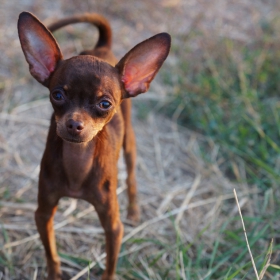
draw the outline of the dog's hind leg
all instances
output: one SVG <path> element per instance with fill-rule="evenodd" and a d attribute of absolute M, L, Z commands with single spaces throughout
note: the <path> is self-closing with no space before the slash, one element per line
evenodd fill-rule
<path fill-rule="evenodd" d="M 126 181 L 127 185 L 128 201 L 127 218 L 133 222 L 136 223 L 140 220 L 140 213 L 139 206 L 137 200 L 137 194 L 136 171 L 136 153 L 137 155 L 136 147 L 136 143 L 134 131 L 131 122 L 131 102 L 128 98 L 122 102 L 121 107 L 122 113 L 124 118 L 125 128 L 124 140 L 123 142 L 124 156 L 127 168 L 127 177 Z"/>

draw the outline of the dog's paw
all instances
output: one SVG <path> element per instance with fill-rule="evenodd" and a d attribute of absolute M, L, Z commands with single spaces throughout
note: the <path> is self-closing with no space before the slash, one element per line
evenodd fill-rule
<path fill-rule="evenodd" d="M 101 280 L 116 280 L 115 275 L 113 275 L 109 276 L 106 272 L 104 272 L 101 278 Z"/>
<path fill-rule="evenodd" d="M 47 280 L 64 280 L 65 278 L 63 277 L 61 272 L 59 271 L 61 270 L 55 270 L 57 271 L 50 270 L 47 277 Z"/>
<path fill-rule="evenodd" d="M 48 275 L 47 280 L 63 280 L 64 278 L 63 279 L 61 274 L 56 274 L 58 275 Z"/>
<path fill-rule="evenodd" d="M 132 223 L 136 225 L 137 224 L 139 223 L 140 219 L 140 209 L 138 205 L 139 204 L 136 204 L 128 206 L 127 213 L 127 219 L 132 222 Z"/>

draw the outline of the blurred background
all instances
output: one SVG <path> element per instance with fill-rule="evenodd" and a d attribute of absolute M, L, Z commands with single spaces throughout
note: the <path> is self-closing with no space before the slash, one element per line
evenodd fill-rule
<path fill-rule="evenodd" d="M 37 0 L 1 0 L 0 11 L 0 202 L 0 279 L 44 279 L 46 271 L 43 249 L 36 230 L 33 217 L 36 205 L 38 175 L 52 110 L 48 98 L 48 91 L 31 77 L 19 43 L 17 32 L 17 21 L 20 11 L 30 11 L 46 24 L 63 17 L 78 13 L 93 12 L 102 14 L 110 21 L 113 32 L 113 51 L 119 59 L 136 44 L 157 33 L 165 31 L 172 35 L 172 46 L 170 55 L 154 81 L 149 92 L 133 99 L 133 122 L 137 139 L 138 153 L 137 176 L 142 217 L 139 225 L 133 228 L 126 220 L 125 166 L 121 158 L 119 164 L 119 186 L 118 190 L 122 219 L 125 225 L 125 233 L 117 270 L 117 279 L 255 279 L 255 275 L 246 244 L 241 222 L 233 193 L 234 187 L 237 192 L 250 245 L 260 279 L 280 279 L 279 213 L 280 153 L 280 2 L 276 0 L 188 0 L 111 1 Z M 104 236 L 94 209 L 85 202 L 66 198 L 61 200 L 55 221 L 58 251 L 62 261 L 62 269 L 66 279 L 99 279 L 104 267 Z M 54 33 L 66 59 L 94 46 L 98 36 L 96 28 L 86 24 L 70 25 Z"/>

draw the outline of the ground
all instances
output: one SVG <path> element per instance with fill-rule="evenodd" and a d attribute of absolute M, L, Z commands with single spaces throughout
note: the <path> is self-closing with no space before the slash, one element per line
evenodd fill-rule
<path fill-rule="evenodd" d="M 24 1 L 2 0 L 0 14 L 0 47 L 1 57 L 0 80 L 0 214 L 0 224 L 2 228 L 0 236 L 0 279 L 43 279 L 45 274 L 44 252 L 36 231 L 33 217 L 36 207 L 37 185 L 40 160 L 44 149 L 51 111 L 47 90 L 37 83 L 30 75 L 19 44 L 16 27 L 18 15 L 22 10 L 30 11 L 45 23 L 49 23 L 58 18 L 76 13 L 89 12 L 101 13 L 110 20 L 113 31 L 113 50 L 119 59 L 137 43 L 157 33 L 165 31 L 172 35 L 173 43 L 171 54 L 164 66 L 167 70 L 169 65 L 174 65 L 179 58 L 172 49 L 180 48 L 193 26 L 199 22 L 204 28 L 204 33 L 218 32 L 220 36 L 226 36 L 244 41 L 250 41 L 250 34 L 258 31 L 255 22 L 274 16 L 275 1 L 243 1 L 215 0 L 210 4 L 206 1 L 161 0 L 128 1 L 75 1 L 71 0 L 43 1 L 28 0 Z M 133 227 L 126 222 L 125 168 L 122 158 L 119 163 L 119 196 L 122 218 L 125 224 L 125 232 L 121 256 L 131 256 L 131 262 L 120 262 L 118 273 L 119 279 L 136 279 L 133 270 L 137 272 L 137 279 L 163 279 L 154 272 L 148 269 L 142 274 L 132 260 L 136 258 L 145 267 L 145 262 L 142 257 L 161 249 L 155 244 L 151 244 L 149 240 L 158 240 L 163 243 L 174 243 L 178 233 L 184 242 L 194 242 L 198 235 L 207 243 L 212 244 L 218 233 L 212 230 L 221 226 L 225 220 L 238 213 L 232 202 L 230 212 L 223 202 L 227 200 L 233 201 L 233 188 L 237 189 L 243 206 L 249 211 L 253 207 L 246 195 L 258 191 L 252 187 L 245 184 L 233 185 L 219 169 L 219 164 L 209 163 L 200 150 L 200 143 L 209 146 L 209 154 L 214 160 L 219 147 L 210 140 L 177 125 L 176 116 L 171 120 L 137 106 L 135 98 L 133 120 L 137 140 L 138 154 L 137 176 L 142 217 L 139 226 Z M 87 203 L 66 198 L 61 201 L 55 218 L 57 242 L 62 261 L 62 269 L 69 279 L 85 269 L 85 273 L 78 279 L 98 279 L 104 260 L 104 247 L 103 232 L 93 208 Z M 88 25 L 80 25 L 76 27 L 71 26 L 58 33 L 57 37 L 66 58 L 94 45 L 96 38 L 96 30 Z M 159 101 L 166 100 L 168 91 L 159 74 L 152 86 L 150 92 L 138 98 L 140 102 L 147 100 Z M 172 252 L 161 255 L 160 265 L 167 268 L 172 261 Z M 179 276 L 172 269 L 166 279 L 174 279 Z M 88 265 L 92 261 L 97 263 L 89 273 Z M 193 42 L 190 47 L 195 49 L 200 42 Z M 142 240 L 137 243 L 132 240 Z"/>

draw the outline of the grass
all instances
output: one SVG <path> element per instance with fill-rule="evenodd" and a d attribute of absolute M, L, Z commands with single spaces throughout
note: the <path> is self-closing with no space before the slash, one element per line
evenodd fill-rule
<path fill-rule="evenodd" d="M 137 239 L 129 241 L 134 244 L 145 243 L 149 243 L 153 253 L 141 255 L 141 251 L 131 255 L 119 258 L 118 273 L 125 279 L 210 279 L 252 279 L 254 274 L 251 262 L 247 257 L 248 253 L 242 230 L 238 225 L 236 229 L 232 229 L 232 223 L 239 224 L 240 222 L 239 218 L 235 217 L 227 221 L 219 231 L 219 237 L 211 244 L 204 243 L 202 235 L 206 232 L 201 232 L 193 243 L 185 242 L 179 234 L 173 244 L 161 242 L 157 240 Z M 270 226 L 267 224 L 265 219 L 250 219 L 246 218 L 245 222 L 249 228 L 249 233 L 248 237 L 255 260 L 257 269 L 259 274 L 265 264 L 268 251 L 272 249 L 275 253 L 280 247 L 279 245 L 271 247 L 267 239 L 268 247 L 256 246 L 259 242 L 264 244 L 263 240 L 270 230 Z M 267 272 L 275 277 L 280 277 L 280 272 L 279 267 L 270 267 Z M 277 278 L 268 278 L 271 279 L 279 279 Z"/>
<path fill-rule="evenodd" d="M 158 215 L 165 215 L 179 208 L 190 191 L 184 184 L 198 171 L 202 173 L 201 184 L 192 198 L 194 203 L 218 196 L 230 190 L 224 186 L 227 182 L 224 178 L 217 183 L 209 174 L 215 164 L 230 180 L 250 189 L 256 186 L 261 190 L 258 194 L 243 197 L 243 216 L 250 245 L 258 273 L 262 271 L 271 255 L 271 263 L 263 279 L 280 279 L 279 256 L 279 192 L 280 144 L 279 140 L 280 128 L 280 102 L 279 98 L 280 82 L 280 22 L 277 18 L 270 22 L 261 22 L 248 43 L 205 33 L 198 23 L 187 36 L 176 34 L 171 52 L 176 62 L 165 66 L 159 73 L 165 87 L 169 92 L 167 101 L 155 106 L 163 113 L 184 126 L 205 136 L 205 141 L 194 140 L 199 148 L 191 150 L 173 149 L 180 142 L 172 129 L 159 130 L 167 124 L 155 122 L 153 134 L 145 135 L 147 124 L 138 127 L 138 131 L 143 130 L 142 141 L 138 137 L 139 159 L 141 166 L 138 171 L 143 205 L 143 221 L 151 221 Z M 224 279 L 256 279 L 247 248 L 241 223 L 232 198 L 218 204 L 212 203 L 187 211 L 178 225 L 172 215 L 146 227 L 123 244 L 118 262 L 117 273 L 120 279 Z M 59 253 L 64 260 L 63 266 L 73 274 L 78 272 L 77 266 L 87 268 L 82 280 L 101 276 L 103 258 L 91 269 L 89 264 L 97 258 L 90 252 L 93 248 L 101 257 L 104 250 L 104 234 L 81 233 L 77 234 L 68 227 L 68 231 L 57 232 Z M 3 247 L 0 253 L 0 279 L 3 272 L 7 279 L 32 279 L 37 272 L 41 280 L 45 272 L 45 261 L 41 243 L 34 240 L 8 249 Z M 9 150 L 4 155 L 1 167 L 11 178 L 5 186 L 5 175 L 2 184 L 1 201 L 10 201 L 19 207 L 21 203 L 36 203 L 34 192 L 35 186 L 14 202 L 13 196 L 29 177 L 25 176 L 20 184 L 15 180 L 19 175 L 10 170 L 23 170 L 22 174 L 29 174 L 33 168 L 23 169 L 35 159 L 25 160 L 23 150 L 35 145 L 28 143 L 22 149 L 16 140 L 20 135 L 16 134 L 23 124 L 14 123 L 14 131 L 4 134 Z M 4 109 L 9 112 L 16 105 L 37 99 L 44 91 L 34 82 L 30 83 L 31 78 L 22 62 L 22 54 L 19 48 L 12 48 L 19 54 L 12 60 L 14 73 L 18 71 L 23 82 L 9 89 L 0 83 L 0 90 L 5 98 Z M 7 205 L 0 208 L 2 245 L 37 234 L 35 229 L 24 229 L 24 223 L 33 225 L 33 210 L 11 208 Z M 67 35 L 62 31 L 56 34 L 66 56 L 73 51 L 77 52 L 84 48 L 84 27 Z M 88 228 L 98 218 L 92 214 L 89 218 L 73 215 L 68 219 L 74 229 Z M 135 104 L 138 108 L 139 119 L 145 119 L 155 104 L 153 100 L 144 103 L 138 100 Z M 162 201 L 171 194 L 174 184 L 183 190 L 172 196 L 161 214 L 157 213 Z M 16 146 L 24 161 L 21 165 L 8 158 Z M 66 220 L 63 214 L 71 202 L 64 201 L 56 223 Z M 158 166 L 164 167 L 165 179 L 158 176 Z M 29 138 L 33 139 L 32 126 L 24 123 L 25 130 L 31 133 Z M 120 198 L 124 217 L 126 199 Z M 21 95 L 13 95 L 19 85 L 22 89 Z M 86 34 L 90 47 L 94 39 Z M 43 131 L 39 142 L 45 141 L 45 130 Z M 78 206 L 77 213 L 83 213 L 84 206 Z M 2 132 L 9 128 L 3 120 Z M 134 230 L 128 227 L 125 234 L 130 234 Z M 39 146 L 35 153 L 40 154 L 43 147 Z M 183 166 L 182 172 L 171 174 L 178 170 Z M 193 151 L 198 152 L 197 158 L 193 157 Z M 10 134 L 14 135 L 12 144 L 10 140 Z M 159 153 L 163 158 L 156 158 Z M 180 175 L 183 179 L 176 181 Z M 215 206 L 217 211 L 212 211 Z"/>
<path fill-rule="evenodd" d="M 179 123 L 210 138 L 220 146 L 219 157 L 223 159 L 223 169 L 231 179 L 245 180 L 251 185 L 255 184 L 263 190 L 267 189 L 279 183 L 280 177 L 279 167 L 280 161 L 280 101 L 279 97 L 280 87 L 280 73 L 279 69 L 280 59 L 280 20 L 276 18 L 273 22 L 260 25 L 261 34 L 248 44 L 237 42 L 233 40 L 224 38 L 206 38 L 199 54 L 192 53 L 187 44 L 183 50 L 174 48 L 173 53 L 183 57 L 171 71 L 177 73 L 176 79 L 170 75 L 170 69 L 166 69 L 163 78 L 164 82 L 172 88 L 170 95 L 171 100 L 162 107 L 161 111 L 172 116 L 176 115 Z M 242 163 L 245 169 L 245 177 L 241 178 L 234 168 Z M 190 40 L 196 40 L 200 33 L 195 31 Z"/>
<path fill-rule="evenodd" d="M 171 51 L 174 56 L 180 57 L 174 65 L 169 65 L 163 69 L 161 79 L 170 90 L 168 100 L 160 104 L 153 104 L 162 113 L 171 117 L 180 124 L 205 136 L 218 146 L 218 152 L 214 160 L 209 154 L 209 145 L 201 146 L 201 153 L 206 161 L 217 163 L 231 181 L 258 187 L 262 192 L 259 197 L 254 197 L 258 209 L 254 209 L 254 215 L 246 213 L 244 217 L 249 241 L 259 275 L 268 260 L 269 251 L 272 255 L 272 262 L 279 263 L 279 249 L 277 220 L 279 216 L 279 210 L 269 208 L 272 204 L 279 205 L 280 160 L 280 18 L 276 18 L 270 22 L 259 23 L 259 32 L 248 44 L 230 39 L 204 35 L 197 26 L 188 36 L 188 40 L 196 41 L 203 40 L 202 47 L 193 51 L 186 40 L 184 48 L 175 45 Z M 176 236 L 176 245 L 161 244 L 161 256 L 168 254 L 169 266 L 162 270 L 163 265 L 159 261 L 159 251 L 146 257 L 144 266 L 139 260 L 136 269 L 145 275 L 139 276 L 134 273 L 135 279 L 255 279 L 253 268 L 251 263 L 239 217 L 229 218 L 222 228 L 217 229 L 219 238 L 211 244 L 205 244 L 201 235 L 191 244 Z M 272 264 L 268 268 L 264 279 L 280 279 L 280 267 Z M 146 115 L 147 107 L 138 105 L 140 118 Z M 135 263 L 134 260 L 122 260 L 124 262 Z M 276 242 L 270 244 L 271 238 L 275 238 Z M 208 234 L 212 234 L 208 228 Z"/>
<path fill-rule="evenodd" d="M 249 257 L 243 230 L 241 226 L 240 218 L 236 215 L 232 215 L 220 226 L 211 231 L 210 224 L 197 234 L 195 239 L 190 242 L 186 237 L 187 232 L 181 232 L 177 225 L 174 223 L 174 219 L 170 219 L 173 225 L 172 231 L 157 237 L 145 238 L 134 238 L 129 240 L 122 248 L 118 264 L 117 272 L 121 279 L 214 279 L 254 279 L 254 273 L 251 261 Z M 268 278 L 259 278 L 262 279 L 278 279 L 280 275 L 280 267 L 274 263 L 278 264 L 280 246 L 276 238 L 275 245 L 272 246 L 271 237 L 277 237 L 277 231 L 275 225 L 277 224 L 280 211 L 271 211 L 267 202 L 268 200 L 272 201 L 274 196 L 270 189 L 264 193 L 263 205 L 259 214 L 255 216 L 244 216 L 244 220 L 247 230 L 249 243 L 255 260 L 257 270 L 259 275 L 268 262 L 268 268 L 265 275 Z M 127 254 L 123 254 L 127 248 L 139 247 L 143 246 L 143 250 L 137 250 L 133 253 Z M 215 234 L 216 238 L 209 243 L 206 236 Z"/>

